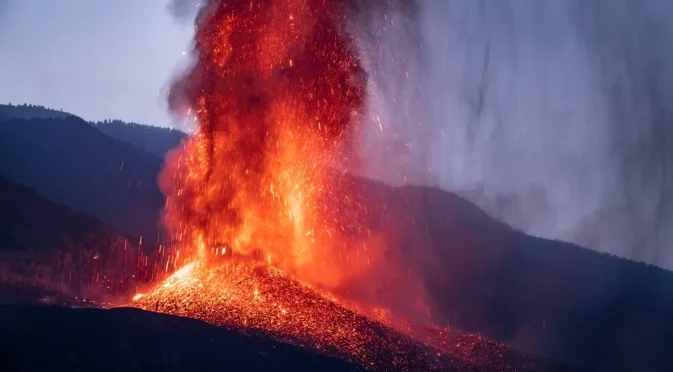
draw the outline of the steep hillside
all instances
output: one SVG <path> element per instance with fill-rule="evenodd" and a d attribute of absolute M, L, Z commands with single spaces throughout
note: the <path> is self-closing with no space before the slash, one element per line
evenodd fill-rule
<path fill-rule="evenodd" d="M 161 161 L 148 153 L 124 142 L 111 138 L 79 118 L 70 116 L 62 118 L 34 119 L 29 120 L 13 119 L 0 122 L 0 172 L 8 179 L 32 188 L 49 199 L 78 211 L 86 213 L 119 230 L 138 239 L 142 236 L 145 244 L 151 244 L 157 240 L 157 223 L 164 200 L 155 181 L 161 166 Z"/>
<path fill-rule="evenodd" d="M 51 249 L 66 249 L 68 244 L 79 242 L 89 237 L 104 233 L 109 231 L 102 222 L 86 214 L 73 211 L 69 208 L 52 202 L 46 199 L 33 190 L 0 177 L 0 251 L 21 251 L 30 250 L 43 251 Z"/>
<path fill-rule="evenodd" d="M 179 146 L 180 142 L 187 137 L 186 133 L 172 129 L 132 123 L 128 123 L 117 120 L 96 123 L 98 129 L 113 138 L 127 142 L 137 147 L 145 150 L 162 159 L 167 152 Z"/>
<path fill-rule="evenodd" d="M 522 349 L 586 365 L 599 370 L 665 370 L 661 366 L 673 366 L 673 359 L 667 351 L 673 344 L 673 320 L 669 315 L 673 310 L 673 273 L 660 268 L 601 253 L 567 243 L 531 237 L 495 220 L 464 199 L 439 189 L 413 186 L 395 188 L 362 179 L 341 177 L 340 184 L 358 190 L 361 197 L 356 203 L 337 201 L 340 215 L 348 215 L 351 208 L 366 210 L 368 234 L 379 237 L 386 249 L 386 262 L 409 269 L 422 283 L 431 302 L 428 314 L 434 322 L 485 335 Z M 396 289 L 406 287 L 409 276 L 387 277 L 385 269 L 373 273 L 369 281 L 394 288 L 399 298 L 384 298 L 387 303 L 404 305 L 408 300 L 404 291 Z"/>
<path fill-rule="evenodd" d="M 134 246 L 116 232 L 95 218 L 47 200 L 33 190 L 0 177 L 0 303 L 17 296 L 29 295 L 30 290 L 53 291 L 67 295 L 86 295 L 95 298 L 108 298 L 112 296 L 126 296 L 129 291 L 135 291 L 138 280 L 146 280 L 138 276 L 144 271 L 138 265 L 138 256 Z"/>

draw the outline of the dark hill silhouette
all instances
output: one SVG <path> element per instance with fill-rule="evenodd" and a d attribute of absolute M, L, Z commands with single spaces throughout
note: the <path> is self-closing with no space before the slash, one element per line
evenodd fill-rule
<path fill-rule="evenodd" d="M 131 309 L 100 310 L 96 309 L 69 309 L 53 307 L 13 306 L 0 306 L 0 368 L 4 371 L 157 371 L 359 371 L 360 369 L 344 361 L 313 353 L 298 347 L 272 340 L 266 337 L 247 335 L 225 330 L 195 320 Z"/>
<path fill-rule="evenodd" d="M 162 159 L 168 151 L 177 147 L 183 139 L 186 139 L 187 134 L 178 130 L 133 123 L 128 123 L 117 120 L 96 122 L 96 124 L 99 130 L 113 138 L 127 142 L 152 154 Z"/>
<path fill-rule="evenodd" d="M 146 280 L 137 264 L 137 250 L 125 238 L 95 218 L 49 201 L 31 189 L 4 179 L 0 175 L 0 289 L 0 297 L 6 299 L 7 295 L 3 290 L 8 287 L 56 290 L 64 294 L 78 294 L 101 299 L 125 295 L 136 290 L 136 283 Z"/>
<path fill-rule="evenodd" d="M 61 118 L 72 115 L 61 110 L 50 109 L 43 106 L 27 104 L 18 105 L 6 104 L 8 105 L 0 104 L 0 119 L 5 118 L 30 119 L 35 118 Z"/>
<path fill-rule="evenodd" d="M 69 208 L 52 202 L 46 199 L 33 190 L 5 179 L 0 174 L 0 251 L 23 251 L 28 250 L 45 251 L 51 249 L 66 249 L 69 244 L 79 242 L 96 235 L 111 232 L 100 220 L 85 214 L 73 211 Z"/>
<path fill-rule="evenodd" d="M 159 159 L 125 142 L 112 139 L 78 117 L 69 116 L 64 118 L 22 119 L 11 119 L 0 122 L 0 172 L 8 179 L 34 189 L 42 195 L 58 203 L 91 215 L 126 234 L 139 239 L 142 235 L 144 244 L 150 245 L 157 240 L 157 223 L 164 200 L 155 181 L 161 166 Z"/>
<path fill-rule="evenodd" d="M 181 131 L 173 129 L 133 123 L 129 123 L 118 120 L 107 120 L 94 123 L 90 123 L 102 132 L 113 138 L 127 143 L 139 149 L 144 150 L 158 158 L 163 159 L 166 153 L 172 149 L 176 148 L 182 140 L 186 138 L 187 134 Z M 0 120 L 17 119 L 33 119 L 62 118 L 75 115 L 59 110 L 50 109 L 43 106 L 29 104 L 15 105 L 0 105 Z"/>

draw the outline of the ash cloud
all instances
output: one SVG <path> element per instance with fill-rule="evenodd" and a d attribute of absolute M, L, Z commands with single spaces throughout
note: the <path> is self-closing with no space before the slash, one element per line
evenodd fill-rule
<path fill-rule="evenodd" d="M 366 175 L 396 185 L 407 183 L 432 185 L 464 195 L 493 216 L 533 235 L 570 241 L 601 251 L 673 269 L 673 177 L 671 172 L 673 128 L 673 65 L 668 63 L 673 55 L 672 3 L 662 0 L 628 1 L 482 0 L 429 0 L 397 6 L 368 7 L 359 21 L 376 31 L 360 33 L 363 62 L 369 74 L 369 106 L 367 135 L 360 146 L 366 158 Z"/>
<path fill-rule="evenodd" d="M 468 198 L 493 216 L 533 235 L 574 242 L 582 246 L 673 269 L 673 221 L 672 174 L 673 148 L 669 144 L 673 138 L 673 65 L 667 63 L 673 56 L 673 27 L 670 21 L 673 5 L 664 0 L 629 1 L 473 0 L 360 1 L 362 10 L 354 26 L 359 29 L 362 61 L 369 75 L 369 106 L 367 132 L 360 145 L 365 158 L 363 174 L 396 185 L 407 183 L 437 186 Z M 180 20 L 192 20 L 209 1 L 171 0 L 168 10 Z"/>

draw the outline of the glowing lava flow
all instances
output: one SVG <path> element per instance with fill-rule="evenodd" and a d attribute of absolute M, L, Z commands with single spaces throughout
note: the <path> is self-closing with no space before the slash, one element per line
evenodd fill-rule
<path fill-rule="evenodd" d="M 181 268 L 148 293 L 134 296 L 134 305 L 145 309 L 198 318 L 227 327 L 265 332 L 282 339 L 340 356 L 362 365 L 392 369 L 431 369 L 438 359 L 436 353 L 418 342 L 339 304 L 325 293 L 305 284 L 330 290 L 355 283 L 381 255 L 371 240 L 361 240 L 363 211 L 352 191 L 328 169 L 344 169 L 358 165 L 353 138 L 359 134 L 365 94 L 365 76 L 347 27 L 355 9 L 355 0 L 271 0 L 237 1 L 208 1 L 198 18 L 195 39 L 195 64 L 173 87 L 170 98 L 173 111 L 193 115 L 198 127 L 185 144 L 170 155 L 159 181 L 167 198 L 164 221 L 173 243 L 163 269 Z M 339 209 L 338 205 L 349 205 L 349 211 Z"/>
<path fill-rule="evenodd" d="M 330 355 L 341 357 L 363 366 L 380 370 L 433 370 L 439 368 L 466 368 L 467 364 L 455 358 L 441 357 L 430 348 L 382 324 L 350 310 L 334 299 L 265 264 L 244 259 L 231 259 L 211 266 L 189 264 L 135 302 L 134 306 L 149 310 L 196 318 L 221 326 L 249 332 L 259 332 Z"/>
<path fill-rule="evenodd" d="M 159 181 L 166 196 L 165 223 L 173 245 L 166 251 L 163 269 L 180 268 L 148 293 L 135 295 L 133 305 L 148 310 L 191 317 L 238 330 L 262 333 L 380 370 L 472 369 L 467 362 L 442 354 L 409 336 L 412 330 L 397 332 L 382 318 L 375 322 L 378 313 L 359 306 L 345 306 L 324 291 L 371 284 L 373 267 L 382 268 L 384 249 L 365 227 L 366 204 L 343 180 L 346 167 L 358 166 L 353 139 L 359 134 L 365 94 L 365 77 L 347 27 L 355 9 L 355 0 L 294 0 L 216 1 L 207 2 L 198 18 L 195 39 L 195 64 L 173 87 L 170 99 L 173 110 L 193 115 L 198 127 L 185 144 L 170 155 Z"/>
<path fill-rule="evenodd" d="M 342 358 L 371 370 L 384 371 L 470 371 L 563 370 L 564 366 L 517 352 L 506 346 L 472 334 L 435 326 L 418 327 L 394 316 L 383 309 L 363 307 L 344 302 L 322 291 L 302 283 L 285 273 L 267 264 L 248 259 L 232 258 L 218 263 L 193 263 L 186 265 L 147 293 L 137 295 L 131 305 L 147 310 L 194 318 L 240 332 L 259 333 L 322 353 Z"/>

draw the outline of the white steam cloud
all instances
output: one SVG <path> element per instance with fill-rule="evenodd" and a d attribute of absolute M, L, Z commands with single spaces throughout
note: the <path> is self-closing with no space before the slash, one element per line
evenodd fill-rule
<path fill-rule="evenodd" d="M 450 0 L 422 0 L 402 11 L 389 8 L 364 12 L 366 22 L 378 24 L 377 34 L 365 39 L 363 59 L 370 73 L 370 103 L 367 139 L 361 145 L 367 160 L 366 174 L 392 184 L 412 183 L 438 186 L 465 196 L 494 216 L 533 235 L 570 241 L 593 249 L 673 269 L 673 40 L 673 3 L 666 0 Z"/>

